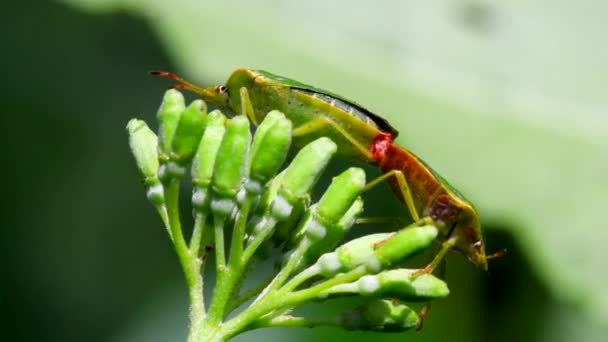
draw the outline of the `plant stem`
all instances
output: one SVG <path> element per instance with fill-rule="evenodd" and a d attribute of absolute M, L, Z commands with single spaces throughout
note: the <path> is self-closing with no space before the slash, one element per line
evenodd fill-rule
<path fill-rule="evenodd" d="M 234 228 L 232 239 L 230 252 L 229 263 L 233 268 L 242 268 L 242 262 L 244 238 L 247 220 L 248 215 L 252 200 L 248 195 L 244 201 L 239 211 L 239 215 Z"/>
<path fill-rule="evenodd" d="M 173 234 L 172 234 L 169 220 L 166 205 L 165 204 L 156 206 L 156 208 L 169 236 L 169 237 L 173 243 Z"/>
<path fill-rule="evenodd" d="M 231 337 L 245 329 L 259 318 L 281 308 L 292 306 L 320 296 L 324 290 L 339 284 L 353 281 L 368 273 L 365 266 L 359 266 L 351 271 L 334 277 L 313 287 L 294 292 L 289 292 L 282 289 L 271 292 L 227 322 L 221 328 L 221 335 L 227 339 Z"/>
<path fill-rule="evenodd" d="M 300 285 L 307 280 L 319 274 L 318 268 L 315 268 L 309 267 L 296 275 L 286 283 L 282 288 L 286 291 L 291 291 L 298 287 Z"/>
<path fill-rule="evenodd" d="M 224 224 L 226 220 L 225 216 L 214 215 L 213 219 L 214 229 L 214 246 L 216 258 L 216 270 L 218 274 L 225 268 L 226 264 L 225 254 L 224 235 Z"/>
<path fill-rule="evenodd" d="M 244 237 L 247 217 L 251 203 L 251 199 L 247 198 L 239 210 L 239 217 L 235 223 L 229 255 L 229 261 L 227 266 L 225 262 L 217 263 L 217 280 L 209 312 L 209 324 L 216 324 L 221 322 L 226 314 L 226 310 L 228 303 L 234 292 L 240 286 L 243 275 L 243 263 L 242 258 Z M 225 220 L 221 220 L 222 225 L 215 222 L 216 245 L 215 249 L 224 248 L 224 239 L 218 240 L 217 235 L 222 233 L 218 232 L 218 227 L 222 227 Z M 216 250 L 216 257 L 225 260 L 224 253 L 218 253 Z M 219 221 L 216 216 L 214 220 Z"/>
<path fill-rule="evenodd" d="M 309 328 L 323 326 L 340 326 L 340 322 L 336 319 L 312 319 L 304 317 L 298 317 L 287 315 L 283 315 L 285 316 L 280 316 L 269 319 L 262 319 L 251 325 L 251 329 L 261 328 L 266 327 L 300 327 Z"/>
<path fill-rule="evenodd" d="M 282 268 L 275 278 L 271 285 L 271 289 L 277 289 L 282 286 L 287 279 L 291 274 L 293 270 L 297 265 L 297 264 L 302 258 L 306 251 L 311 245 L 310 240 L 304 239 L 293 252 L 290 256 L 288 261 Z"/>
<path fill-rule="evenodd" d="M 260 284 L 235 297 L 229 301 L 227 311 L 230 312 L 240 306 L 247 301 L 251 299 L 257 295 L 267 287 L 271 282 L 273 278 L 269 278 Z"/>
<path fill-rule="evenodd" d="M 206 214 L 204 213 L 197 212 L 195 216 L 195 221 L 193 230 L 192 235 L 190 241 L 190 253 L 193 255 L 198 257 L 200 254 L 200 248 L 203 235 L 204 235 L 205 229 Z"/>
<path fill-rule="evenodd" d="M 171 234 L 173 238 L 174 246 L 177 254 L 189 289 L 190 309 L 190 329 L 188 341 L 193 342 L 199 341 L 202 333 L 202 324 L 205 318 L 205 313 L 203 293 L 203 284 L 201 275 L 199 271 L 199 263 L 196 255 L 191 254 L 183 235 L 181 225 L 179 213 L 179 193 L 180 179 L 172 179 L 165 186 L 167 212 Z"/>

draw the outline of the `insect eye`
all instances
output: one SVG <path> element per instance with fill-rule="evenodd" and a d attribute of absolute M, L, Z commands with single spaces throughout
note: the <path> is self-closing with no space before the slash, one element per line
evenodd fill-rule
<path fill-rule="evenodd" d="M 220 93 L 224 93 L 227 92 L 227 87 L 223 85 L 221 85 L 216 87 L 216 92 Z"/>

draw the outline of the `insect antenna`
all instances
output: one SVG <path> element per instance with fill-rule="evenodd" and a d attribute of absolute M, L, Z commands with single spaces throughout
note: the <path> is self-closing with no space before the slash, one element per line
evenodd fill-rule
<path fill-rule="evenodd" d="M 170 87 L 170 89 L 183 89 L 191 91 L 198 94 L 202 96 L 206 94 L 206 90 L 198 86 L 197 86 L 181 77 L 175 74 L 169 72 L 163 71 L 150 71 L 149 74 L 157 76 L 166 77 L 179 82 L 179 84 Z"/>
<path fill-rule="evenodd" d="M 488 260 L 502 257 L 506 255 L 507 250 L 505 249 L 501 250 L 500 250 L 490 255 L 488 255 L 486 256 L 486 260 Z"/>

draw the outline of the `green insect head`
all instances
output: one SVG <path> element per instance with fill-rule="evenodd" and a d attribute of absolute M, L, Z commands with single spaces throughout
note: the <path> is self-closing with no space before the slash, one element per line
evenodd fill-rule
<path fill-rule="evenodd" d="M 196 85 L 188 81 L 183 78 L 172 73 L 161 71 L 152 71 L 151 74 L 170 78 L 180 83 L 171 87 L 175 89 L 183 89 L 191 91 L 200 95 L 205 102 L 212 103 L 224 110 L 228 110 L 237 115 L 243 113 L 242 108 L 242 90 L 250 91 L 257 73 L 251 70 L 242 68 L 244 69 L 238 69 L 232 73 L 225 85 L 217 85 L 204 88 Z"/>
<path fill-rule="evenodd" d="M 439 241 L 444 241 L 444 248 L 449 248 L 459 252 L 469 259 L 471 263 L 486 271 L 488 267 L 487 259 L 494 257 L 486 255 L 483 235 L 478 214 L 476 210 L 471 204 L 452 193 L 447 192 L 440 195 L 434 200 L 427 213 L 440 230 L 442 236 Z"/>

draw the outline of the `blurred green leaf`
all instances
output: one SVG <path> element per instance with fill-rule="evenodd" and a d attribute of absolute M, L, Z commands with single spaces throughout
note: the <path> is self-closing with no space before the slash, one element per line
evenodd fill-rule
<path fill-rule="evenodd" d="M 536 271 L 556 295 L 572 303 L 580 304 L 601 321 L 608 322 L 608 273 L 602 271 L 607 254 L 608 232 L 602 212 L 608 205 L 608 119 L 605 114 L 608 107 L 608 68 L 604 67 L 608 56 L 608 45 L 604 44 L 607 22 L 603 19 L 607 4 L 590 1 L 556 5 L 548 1 L 535 2 L 439 1 L 412 2 L 392 1 L 383 3 L 338 1 L 172 1 L 135 1 L 63 0 L 90 10 L 126 9 L 149 19 L 185 76 L 204 85 L 221 82 L 236 68 L 242 66 L 266 69 L 343 94 L 386 116 L 402 132 L 398 142 L 417 152 L 461 188 L 479 207 L 485 222 L 510 227 L 524 248 Z M 501 241 L 489 241 L 489 250 L 501 248 Z M 210 75 L 213 79 L 197 79 L 197 75 Z"/>

